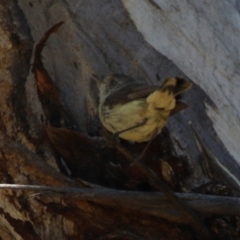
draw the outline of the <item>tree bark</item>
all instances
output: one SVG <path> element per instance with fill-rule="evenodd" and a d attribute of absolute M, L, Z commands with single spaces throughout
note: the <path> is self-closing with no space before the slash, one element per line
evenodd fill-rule
<path fill-rule="evenodd" d="M 0 239 L 201 239 L 201 235 L 188 218 L 185 211 L 193 213 L 201 226 L 206 227 L 208 239 L 225 237 L 239 240 L 239 199 L 240 185 L 239 158 L 240 154 L 238 144 L 240 136 L 239 113 L 239 81 L 237 65 L 239 54 L 238 27 L 239 3 L 202 1 L 197 3 L 151 0 L 112 1 L 108 0 L 96 1 L 92 0 L 50 1 L 0 0 L 0 131 L 0 169 L 1 183 L 22 185 L 0 185 Z M 125 74 L 152 85 L 159 85 L 166 77 L 173 76 L 185 77 L 192 81 L 194 86 L 183 98 L 190 108 L 171 118 L 167 126 L 149 151 L 147 166 L 128 168 L 129 162 L 120 152 L 111 147 L 104 147 L 106 143 L 102 137 L 98 113 L 98 86 L 103 77 L 112 73 Z M 57 32 L 51 35 L 43 51 L 41 60 L 50 77 L 60 99 L 58 103 L 42 100 L 47 98 L 52 99 L 50 94 L 40 93 L 36 75 L 31 70 L 34 59 L 34 48 L 48 29 L 60 21 L 65 21 Z M 59 110 L 62 119 L 68 119 L 68 124 L 60 127 L 53 124 L 49 116 Z M 141 149 L 143 145 L 134 145 L 123 143 L 133 156 Z M 172 191 L 178 191 L 177 200 L 185 210 L 181 210 L 171 198 Z M 228 195 L 229 197 L 189 194 L 182 192 L 195 192 Z M 213 180 L 213 189 L 209 187 L 198 190 Z M 166 182 L 171 190 L 165 189 L 162 180 Z M 67 170 L 62 169 L 63 159 L 67 166 Z M 30 190 L 26 185 L 35 185 Z"/>

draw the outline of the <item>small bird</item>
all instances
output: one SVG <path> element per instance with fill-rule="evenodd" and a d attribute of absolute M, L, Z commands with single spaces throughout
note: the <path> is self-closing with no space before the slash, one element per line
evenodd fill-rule
<path fill-rule="evenodd" d="M 125 75 L 115 74 L 105 77 L 100 86 L 100 94 L 99 115 L 101 123 L 107 130 L 123 139 L 135 142 L 146 142 L 151 140 L 158 134 L 159 134 L 167 122 L 168 117 L 188 107 L 187 104 L 177 101 L 177 95 L 191 88 L 192 84 L 182 78 L 174 77 L 167 78 L 160 87 L 137 83 L 137 80 Z"/>

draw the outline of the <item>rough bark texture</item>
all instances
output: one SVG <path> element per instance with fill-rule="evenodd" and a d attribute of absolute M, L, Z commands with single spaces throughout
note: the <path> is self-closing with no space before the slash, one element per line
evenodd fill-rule
<path fill-rule="evenodd" d="M 167 2 L 144 0 L 132 1 L 90 0 L 31 1 L 19 0 L 0 0 L 0 169 L 1 183 L 40 185 L 81 189 L 79 193 L 51 189 L 47 192 L 37 188 L 26 191 L 26 188 L 0 190 L 0 239 L 197 239 L 201 237 L 184 213 L 174 206 L 174 201 L 170 204 L 167 195 L 146 192 L 159 190 L 158 181 L 152 181 L 152 172 L 144 172 L 137 168 L 126 170 L 125 166 L 129 164 L 115 149 L 103 147 L 97 110 L 98 102 L 98 80 L 111 73 L 122 73 L 132 76 L 142 82 L 158 85 L 167 77 L 172 76 L 188 77 L 194 84 L 193 89 L 182 98 L 190 106 L 187 110 L 173 117 L 162 134 L 153 144 L 148 157 L 154 159 L 149 165 L 174 190 L 239 196 L 239 150 L 238 145 L 239 135 L 239 87 L 236 64 L 239 55 L 237 42 L 236 23 L 239 19 L 239 3 L 223 5 L 217 2 L 203 1 L 193 4 L 187 1 L 177 6 L 176 0 Z M 65 22 L 57 32 L 50 37 L 42 55 L 43 63 L 58 89 L 65 108 L 73 120 L 71 130 L 54 128 L 46 124 L 49 119 L 31 69 L 34 46 L 49 28 L 60 21 Z M 239 199 L 177 194 L 185 206 L 197 212 L 197 217 L 210 229 L 220 237 L 239 239 L 238 227 L 240 222 L 233 214 L 240 215 L 235 209 L 239 208 Z M 70 178 L 59 171 L 63 156 L 66 160 L 72 173 Z M 141 150 L 143 145 L 135 146 L 125 143 L 126 147 L 134 154 Z M 208 183 L 210 179 L 221 183 L 207 188 L 199 189 L 204 183 Z M 226 15 L 229 10 L 234 10 L 234 16 Z M 132 193 L 126 190 L 140 190 L 145 192 Z M 218 18 L 224 13 L 225 24 Z M 123 189 L 126 191 L 111 190 L 104 187 Z M 156 156 L 157 149 L 162 153 Z M 230 125 L 236 126 L 234 132 Z M 192 121 L 192 129 L 188 123 Z M 226 36 L 232 36 L 231 41 Z M 134 203 L 136 197 L 140 199 Z M 187 8 L 190 12 L 184 13 Z M 217 10 L 213 9 L 216 4 Z"/>

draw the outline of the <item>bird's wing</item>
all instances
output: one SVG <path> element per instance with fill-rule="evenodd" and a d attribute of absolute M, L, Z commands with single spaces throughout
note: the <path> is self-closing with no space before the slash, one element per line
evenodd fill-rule
<path fill-rule="evenodd" d="M 153 86 L 135 83 L 130 83 L 128 84 L 109 95 L 106 99 L 106 101 L 109 105 L 111 107 L 118 104 L 125 104 L 131 101 L 139 99 L 146 98 L 150 94 L 160 88 L 157 86 Z"/>
<path fill-rule="evenodd" d="M 107 103 L 108 103 L 110 108 L 118 104 L 125 104 L 131 101 L 139 99 L 146 98 L 156 90 L 164 92 L 166 91 L 171 92 L 175 96 L 176 100 L 176 106 L 170 111 L 170 115 L 173 115 L 187 108 L 188 106 L 187 104 L 180 102 L 176 96 L 187 90 L 191 88 L 192 84 L 184 79 L 180 78 L 174 78 L 170 79 L 170 78 L 165 80 L 162 86 L 152 86 L 144 84 L 134 83 L 130 83 L 121 88 L 109 95 L 106 99 Z"/>

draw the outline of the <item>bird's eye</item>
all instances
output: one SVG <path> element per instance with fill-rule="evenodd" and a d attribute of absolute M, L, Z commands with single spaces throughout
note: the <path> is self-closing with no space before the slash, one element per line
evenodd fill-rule
<path fill-rule="evenodd" d="M 115 79 L 111 79 L 110 83 L 109 84 L 110 89 L 114 88 L 117 84 L 117 81 Z"/>

